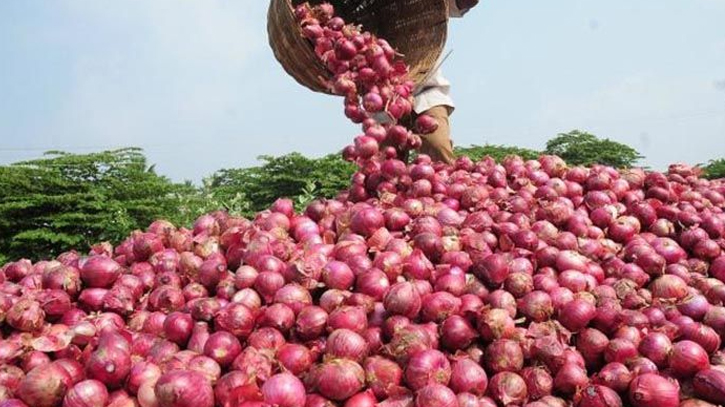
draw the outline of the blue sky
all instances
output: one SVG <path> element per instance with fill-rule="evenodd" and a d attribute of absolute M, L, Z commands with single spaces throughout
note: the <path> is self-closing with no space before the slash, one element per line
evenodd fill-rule
<path fill-rule="evenodd" d="M 340 99 L 310 92 L 286 75 L 274 58 L 266 39 L 266 0 L 5 0 L 0 1 L 0 164 L 36 157 L 50 149 L 84 152 L 124 146 L 142 146 L 159 171 L 177 180 L 198 180 L 220 168 L 253 165 L 259 155 L 299 151 L 312 157 L 335 151 L 349 143 L 359 130 L 343 117 Z M 577 128 L 630 144 L 648 157 L 644 163 L 658 169 L 677 161 L 699 163 L 725 154 L 725 0 L 485 0 L 463 19 L 451 21 L 448 48 L 454 52 L 444 65 L 458 108 L 452 117 L 454 142 L 461 145 L 491 143 L 541 148 L 555 134 Z"/>

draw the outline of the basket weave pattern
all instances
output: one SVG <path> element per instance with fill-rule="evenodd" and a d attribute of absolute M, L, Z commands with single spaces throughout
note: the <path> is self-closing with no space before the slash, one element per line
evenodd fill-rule
<path fill-rule="evenodd" d="M 402 56 L 410 68 L 410 78 L 419 84 L 434 67 L 444 48 L 447 35 L 448 7 L 447 0 L 327 0 L 335 7 L 336 13 L 348 22 L 362 25 L 363 29 L 387 40 Z M 305 0 L 271 0 L 268 15 L 268 30 L 269 42 L 275 56 L 288 74 L 295 78 L 299 83 L 316 92 L 331 93 L 324 84 L 330 77 L 329 71 L 318 59 L 310 42 L 302 34 L 294 15 L 294 7 Z M 317 4 L 322 1 L 316 0 L 309 3 Z"/>

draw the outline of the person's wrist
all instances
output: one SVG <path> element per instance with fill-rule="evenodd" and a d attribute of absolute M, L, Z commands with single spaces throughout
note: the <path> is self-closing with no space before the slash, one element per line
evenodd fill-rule
<path fill-rule="evenodd" d="M 459 9 L 459 10 L 464 11 L 468 10 L 476 6 L 479 2 L 479 0 L 456 0 L 456 4 Z"/>

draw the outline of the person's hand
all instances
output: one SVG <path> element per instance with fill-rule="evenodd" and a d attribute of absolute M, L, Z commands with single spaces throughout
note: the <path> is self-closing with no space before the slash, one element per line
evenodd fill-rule
<path fill-rule="evenodd" d="M 479 0 L 456 0 L 456 4 L 458 8 L 458 9 L 463 11 L 468 10 L 476 6 L 479 2 Z"/>

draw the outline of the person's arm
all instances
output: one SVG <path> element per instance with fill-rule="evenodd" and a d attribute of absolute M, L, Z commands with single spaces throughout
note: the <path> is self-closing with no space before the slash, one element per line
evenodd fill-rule
<path fill-rule="evenodd" d="M 479 0 L 449 0 L 449 10 L 450 17 L 462 17 L 469 11 L 479 3 Z"/>

